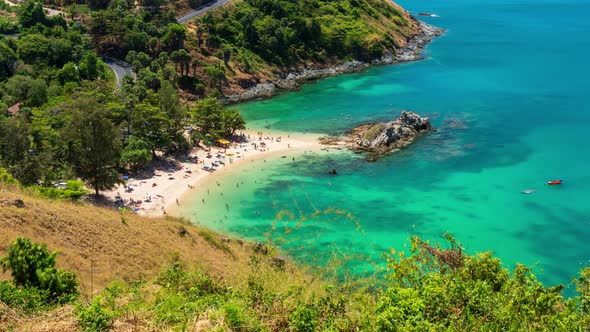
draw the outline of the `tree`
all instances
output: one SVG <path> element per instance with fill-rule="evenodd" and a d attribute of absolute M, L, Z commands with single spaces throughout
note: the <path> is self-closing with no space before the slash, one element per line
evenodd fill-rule
<path fill-rule="evenodd" d="M 42 175 L 45 168 L 41 163 L 38 155 L 35 151 L 31 151 L 30 128 L 23 118 L 19 117 L 17 118 L 11 118 L 0 120 L 0 164 L 5 168 L 21 183 L 25 185 L 29 185 L 35 183 Z"/>
<path fill-rule="evenodd" d="M 171 53 L 171 59 L 178 64 L 177 69 L 177 71 L 179 66 L 179 71 L 181 75 L 188 75 L 190 63 L 192 58 L 190 54 L 184 49 L 179 49 L 181 50 L 176 50 Z"/>
<path fill-rule="evenodd" d="M 12 75 L 14 72 L 17 59 L 16 55 L 12 49 L 4 42 L 0 40 L 0 80 L 3 80 L 8 77 Z"/>
<path fill-rule="evenodd" d="M 23 4 L 20 12 L 18 16 L 19 23 L 26 28 L 31 27 L 38 23 L 46 25 L 47 23 L 47 18 L 45 14 L 43 9 L 43 5 L 41 1 L 30 0 Z"/>
<path fill-rule="evenodd" d="M 156 156 L 156 150 L 167 150 L 170 146 L 170 139 L 164 129 L 170 125 L 170 121 L 165 112 L 162 111 L 159 107 L 155 106 L 148 102 L 144 102 L 136 105 L 133 126 L 133 134 L 147 144 L 152 152 L 152 156 Z"/>
<path fill-rule="evenodd" d="M 160 87 L 160 80 L 157 74 L 153 72 L 148 68 L 145 68 L 140 71 L 139 72 L 137 76 L 137 80 L 143 83 L 146 87 L 151 89 L 156 90 Z"/>
<path fill-rule="evenodd" d="M 192 58 L 191 62 L 192 72 L 193 76 L 196 77 L 197 75 L 197 70 L 200 64 L 199 60 L 196 58 Z"/>
<path fill-rule="evenodd" d="M 47 86 L 45 82 L 41 79 L 36 79 L 31 81 L 30 85 L 27 91 L 25 103 L 26 105 L 35 107 L 40 106 L 47 101 Z"/>
<path fill-rule="evenodd" d="M 223 60 L 226 67 L 228 67 L 232 51 L 231 47 L 225 46 L 223 52 Z"/>
<path fill-rule="evenodd" d="M 115 168 L 120 150 L 120 139 L 118 131 L 108 117 L 108 113 L 103 105 L 99 105 L 95 96 L 86 96 L 76 96 L 71 107 L 71 114 L 69 122 L 64 131 L 64 135 L 67 139 L 69 158 L 76 174 L 94 188 L 95 193 L 98 197 L 100 190 L 112 188 L 118 182 Z"/>
<path fill-rule="evenodd" d="M 170 23 L 167 27 L 167 31 L 165 35 L 164 35 L 162 39 L 163 43 L 168 50 L 175 50 L 180 49 L 184 47 L 184 41 L 186 37 L 186 29 L 183 25 L 176 23 Z"/>
<path fill-rule="evenodd" d="M 218 84 L 219 92 L 221 92 L 222 85 L 222 81 L 225 75 L 224 71 L 221 69 L 221 65 L 209 65 L 205 67 L 204 71 L 206 75 L 210 77 L 210 87 L 213 87 L 212 88 L 217 84 Z"/>
<path fill-rule="evenodd" d="M 33 80 L 30 76 L 20 75 L 14 75 L 7 80 L 4 87 L 8 95 L 12 96 L 16 101 L 24 101 L 27 95 L 30 86 Z"/>
<path fill-rule="evenodd" d="M 27 63 L 33 64 L 34 63 L 48 63 L 51 58 L 50 50 L 49 47 L 50 43 L 48 38 L 42 35 L 38 34 L 29 34 L 19 38 L 17 42 L 18 48 L 18 54 L 20 59 Z"/>
<path fill-rule="evenodd" d="M 149 147 L 147 143 L 140 139 L 134 136 L 131 136 L 126 147 L 123 150 L 121 154 L 121 162 L 126 165 L 130 165 L 133 170 L 146 165 L 152 160 L 152 155 Z"/>
<path fill-rule="evenodd" d="M 184 49 L 180 49 L 179 51 L 178 49 L 178 62 L 180 63 L 181 69 L 181 75 L 188 75 L 190 63 L 192 58 L 191 54 Z"/>
<path fill-rule="evenodd" d="M 80 62 L 79 69 L 79 75 L 83 78 L 89 80 L 93 80 L 99 77 L 98 58 L 91 52 L 87 52 L 82 58 Z"/>
<path fill-rule="evenodd" d="M 163 81 L 159 92 L 160 108 L 167 116 L 170 121 L 168 129 L 168 136 L 173 139 L 174 142 L 180 145 L 182 139 L 182 132 L 183 122 L 186 116 L 186 110 L 179 104 L 178 97 L 174 88 L 171 83 L 167 81 Z"/>
<path fill-rule="evenodd" d="M 239 112 L 232 110 L 223 110 L 221 114 L 221 125 L 224 131 L 224 135 L 227 137 L 233 136 L 237 130 L 241 130 L 245 129 L 245 122 L 243 118 Z"/>
<path fill-rule="evenodd" d="M 0 262 L 4 272 L 11 270 L 14 284 L 18 287 L 31 287 L 47 291 L 48 293 L 47 300 L 56 300 L 61 303 L 68 302 L 76 298 L 78 283 L 74 273 L 55 268 L 55 260 L 57 252 L 49 253 L 45 244 L 32 243 L 28 238 L 18 238 L 7 248 L 7 256 L 1 259 Z"/>
<path fill-rule="evenodd" d="M 202 139 L 208 135 L 213 138 L 218 137 L 222 129 L 221 126 L 221 115 L 223 107 L 221 103 L 214 98 L 206 98 L 199 101 L 191 111 L 192 121 L 195 125 L 199 127 Z"/>
<path fill-rule="evenodd" d="M 64 67 L 59 71 L 58 75 L 58 79 L 60 83 L 62 86 L 69 82 L 79 82 L 80 79 L 78 70 L 75 64 L 71 62 L 69 62 L 64 65 Z"/>

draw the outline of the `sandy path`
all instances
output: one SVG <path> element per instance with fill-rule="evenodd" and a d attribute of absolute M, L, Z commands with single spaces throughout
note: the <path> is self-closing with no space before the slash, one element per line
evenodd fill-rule
<path fill-rule="evenodd" d="M 212 148 L 210 153 L 213 158 L 207 158 L 208 152 L 200 148 L 194 150 L 188 155 L 197 156 L 197 162 L 181 162 L 178 168 L 163 168 L 154 171 L 154 176 L 145 179 L 129 178 L 125 185 L 118 185 L 114 190 L 102 192 L 105 196 L 114 201 L 117 195 L 123 200 L 123 204 L 132 209 L 138 214 L 155 216 L 164 214 L 182 201 L 182 196 L 192 190 L 199 190 L 201 184 L 209 181 L 212 177 L 221 180 L 224 174 L 233 168 L 238 167 L 246 161 L 268 158 L 278 157 L 281 153 L 302 150 L 317 150 L 323 147 L 317 140 L 318 134 L 283 134 L 263 132 L 261 137 L 256 131 L 244 131 L 245 136 L 250 138 L 249 142 L 240 144 L 233 144 L 229 149 Z M 213 173 L 202 170 L 202 166 L 211 166 L 214 161 L 223 160 Z M 130 199 L 136 202 L 141 201 L 141 203 L 130 203 Z M 126 190 L 129 186 L 133 191 Z M 275 139 L 281 137 L 280 142 Z M 222 158 L 215 158 L 218 154 Z"/>

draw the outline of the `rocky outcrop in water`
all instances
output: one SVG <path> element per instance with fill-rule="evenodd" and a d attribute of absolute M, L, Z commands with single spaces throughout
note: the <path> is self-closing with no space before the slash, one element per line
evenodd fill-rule
<path fill-rule="evenodd" d="M 363 124 L 354 128 L 343 138 L 337 138 L 333 137 L 320 139 L 321 143 L 329 145 L 338 145 L 343 144 L 355 151 L 365 151 L 369 153 L 369 159 L 374 160 L 379 157 L 392 151 L 402 149 L 410 145 L 420 136 L 432 129 L 429 119 L 425 117 L 421 117 L 416 113 L 408 111 L 403 111 L 398 119 L 388 122 Z"/>

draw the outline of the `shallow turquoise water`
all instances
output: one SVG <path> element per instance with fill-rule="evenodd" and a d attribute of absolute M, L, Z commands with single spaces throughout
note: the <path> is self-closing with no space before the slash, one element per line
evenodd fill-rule
<path fill-rule="evenodd" d="M 301 91 L 283 94 L 270 100 L 247 103 L 237 106 L 252 127 L 297 132 L 339 133 L 361 122 L 396 117 L 401 109 L 409 109 L 430 117 L 438 132 L 428 135 L 406 150 L 372 163 L 350 153 L 322 153 L 266 161 L 264 171 L 236 174 L 210 190 L 205 206 L 196 195 L 190 209 L 181 212 L 222 231 L 259 239 L 269 232 L 274 240 L 284 239 L 283 247 L 304 261 L 321 263 L 334 255 L 352 258 L 348 265 L 355 271 L 371 271 L 374 264 L 384 264 L 380 254 L 392 247 L 400 248 L 413 233 L 435 241 L 447 230 L 457 237 L 469 252 L 492 250 L 509 265 L 518 262 L 537 265 L 541 280 L 549 284 L 566 283 L 590 259 L 589 149 L 587 145 L 590 117 L 586 99 L 590 86 L 590 68 L 586 59 L 590 51 L 590 21 L 585 17 L 590 10 L 590 1 L 569 1 L 427 0 L 421 2 L 402 0 L 401 4 L 414 13 L 425 11 L 439 14 L 440 18 L 425 18 L 428 22 L 447 29 L 445 36 L 434 41 L 426 50 L 426 60 L 403 65 L 374 68 L 362 73 L 330 78 L 305 86 Z M 545 182 L 557 178 L 566 180 L 562 187 L 548 187 Z M 450 128 L 449 121 L 458 121 L 465 125 L 465 129 Z M 325 174 L 332 167 L 338 170 L 336 178 Z M 533 195 L 520 195 L 523 189 L 536 189 Z"/>

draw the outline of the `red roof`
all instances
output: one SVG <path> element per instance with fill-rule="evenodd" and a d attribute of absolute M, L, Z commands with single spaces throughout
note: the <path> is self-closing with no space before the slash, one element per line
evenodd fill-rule
<path fill-rule="evenodd" d="M 7 109 L 8 113 L 12 116 L 16 116 L 19 112 L 20 110 L 21 102 L 19 102 L 15 104 Z"/>

